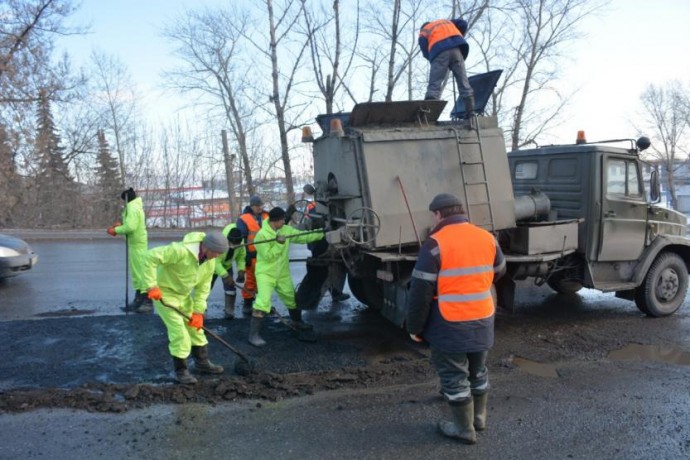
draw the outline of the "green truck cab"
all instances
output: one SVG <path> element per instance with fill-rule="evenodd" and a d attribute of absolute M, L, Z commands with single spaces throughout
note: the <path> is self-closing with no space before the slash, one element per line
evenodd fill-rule
<path fill-rule="evenodd" d="M 686 236 L 687 220 L 684 214 L 655 205 L 659 195 L 658 175 L 655 170 L 649 173 L 650 194 L 646 190 L 644 178 L 648 165 L 639 158 L 640 151 L 649 145 L 645 137 L 636 142 L 630 140 L 548 146 L 510 152 L 508 156 L 514 193 L 518 196 L 539 191 L 549 197 L 551 213 L 549 221 L 574 220 L 578 221 L 577 242 L 573 251 L 553 261 L 538 275 L 537 282 L 545 282 L 559 293 L 573 293 L 584 287 L 615 293 L 619 297 L 634 301 L 640 310 L 652 316 L 665 316 L 674 313 L 684 301 L 688 285 L 688 265 L 690 261 L 690 241 Z M 514 280 L 522 277 L 524 257 L 508 252 Z M 510 290 L 510 278 L 501 287 Z M 616 147 L 622 142 L 629 143 L 629 148 Z M 506 236 L 510 238 L 515 232 L 508 231 Z"/>

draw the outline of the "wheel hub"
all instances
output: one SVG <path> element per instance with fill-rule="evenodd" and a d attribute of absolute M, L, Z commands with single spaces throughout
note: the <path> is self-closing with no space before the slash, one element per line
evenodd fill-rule
<path fill-rule="evenodd" d="M 677 295 L 679 287 L 679 281 L 678 274 L 672 268 L 667 268 L 661 272 L 657 285 L 656 294 L 658 299 L 665 302 L 671 301 Z"/>

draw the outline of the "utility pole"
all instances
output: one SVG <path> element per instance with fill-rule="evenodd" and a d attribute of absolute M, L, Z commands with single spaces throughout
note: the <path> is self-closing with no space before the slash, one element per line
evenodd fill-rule
<path fill-rule="evenodd" d="M 223 154 L 226 172 L 226 180 L 231 218 L 232 221 L 237 217 L 235 214 L 236 209 L 235 205 L 234 186 L 233 166 L 235 155 L 230 155 L 227 138 L 227 132 L 224 128 L 221 132 L 222 140 Z"/>

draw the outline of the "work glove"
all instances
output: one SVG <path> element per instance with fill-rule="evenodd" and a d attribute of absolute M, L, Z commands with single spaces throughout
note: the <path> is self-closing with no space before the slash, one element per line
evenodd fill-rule
<path fill-rule="evenodd" d="M 284 244 L 286 240 L 286 237 L 283 235 L 279 235 L 276 237 L 276 241 L 280 244 Z"/>
<path fill-rule="evenodd" d="M 239 270 L 236 278 L 236 282 L 239 283 L 244 283 L 245 281 L 245 271 L 243 270 Z"/>
<path fill-rule="evenodd" d="M 117 234 L 115 231 L 115 227 L 121 226 L 123 224 L 119 221 L 107 229 L 108 234 L 115 237 Z"/>
<path fill-rule="evenodd" d="M 421 336 L 414 334 L 409 334 L 411 339 L 416 342 L 418 343 L 422 343 L 423 342 L 423 338 Z"/>
<path fill-rule="evenodd" d="M 203 318 L 204 318 L 203 314 L 194 312 L 195 313 L 192 313 L 191 317 L 188 323 L 189 327 L 191 327 L 195 328 L 199 330 L 203 328 Z"/>
<path fill-rule="evenodd" d="M 150 288 L 147 293 L 148 298 L 152 300 L 160 301 L 162 298 L 162 293 L 159 287 L 155 286 L 157 287 Z"/>

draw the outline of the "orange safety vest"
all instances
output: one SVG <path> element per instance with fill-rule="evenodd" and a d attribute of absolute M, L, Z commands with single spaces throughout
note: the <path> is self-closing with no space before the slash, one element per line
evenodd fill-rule
<path fill-rule="evenodd" d="M 420 32 L 420 36 L 426 38 L 428 45 L 428 51 L 430 52 L 434 45 L 440 41 L 453 36 L 463 36 L 457 27 L 451 21 L 444 19 L 441 19 L 427 23 Z"/>
<path fill-rule="evenodd" d="M 252 243 L 254 240 L 256 235 L 261 228 L 260 224 L 257 221 L 253 213 L 245 213 L 240 216 L 240 219 L 247 225 L 248 233 L 246 243 Z M 256 247 L 251 244 L 246 248 L 250 252 L 256 252 Z M 268 213 L 262 211 L 262 221 L 268 218 Z"/>
<path fill-rule="evenodd" d="M 490 317 L 494 314 L 495 308 L 491 292 L 491 287 L 494 277 L 494 264 L 496 253 L 495 238 L 487 231 L 468 223 L 447 225 L 431 236 L 439 245 L 441 265 L 437 280 L 438 304 L 441 315 L 448 322 L 461 322 L 478 320 Z"/>

